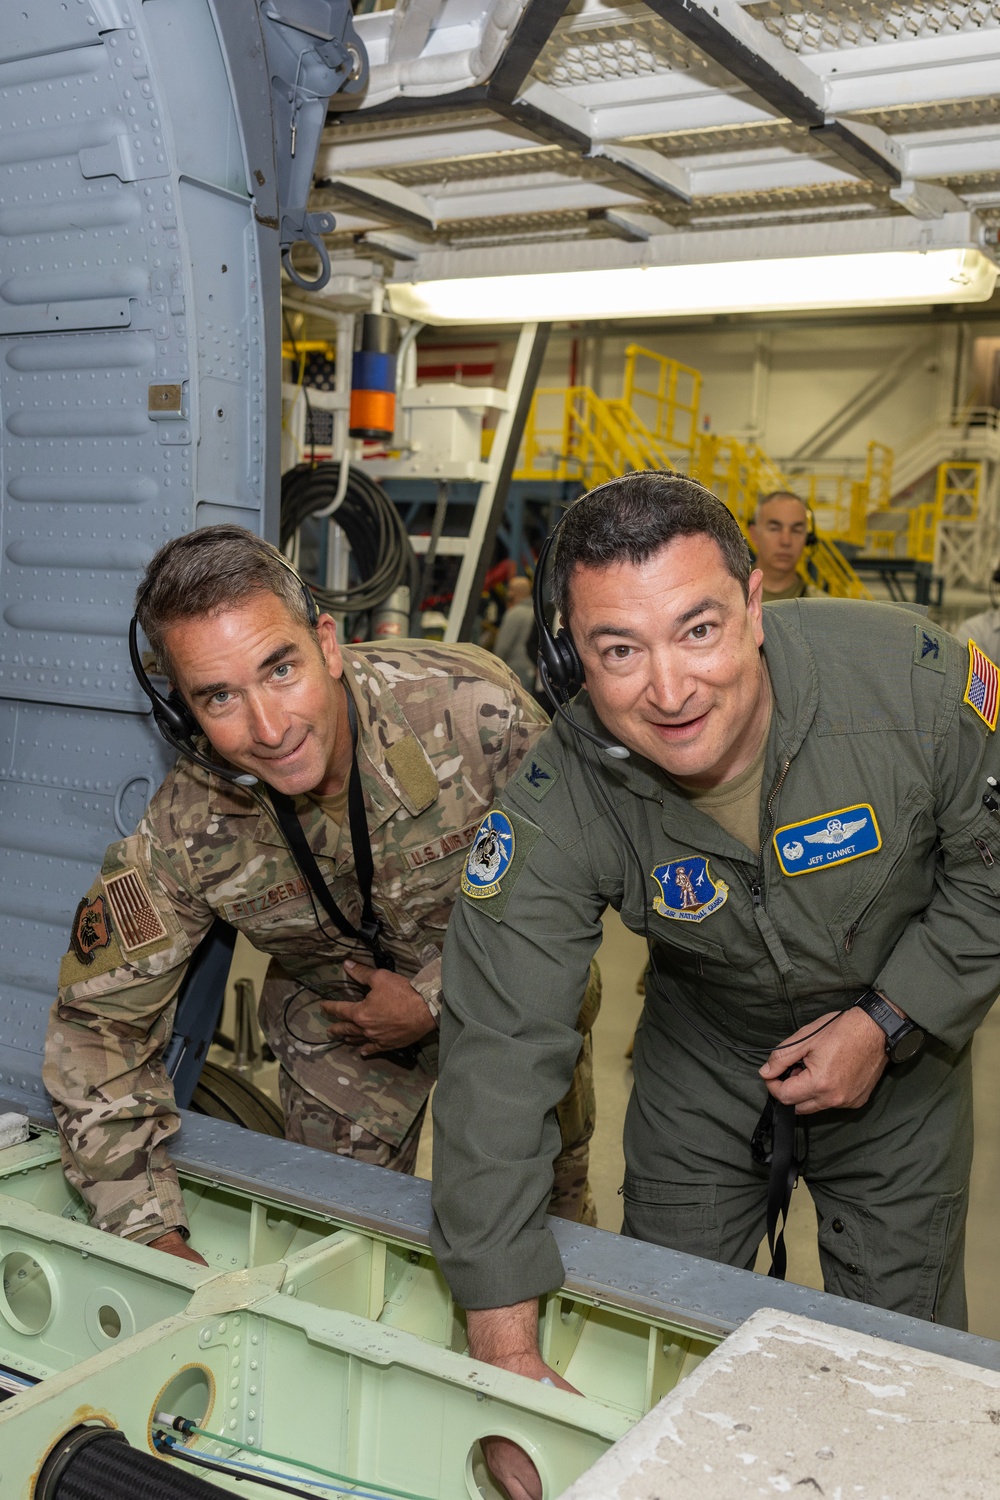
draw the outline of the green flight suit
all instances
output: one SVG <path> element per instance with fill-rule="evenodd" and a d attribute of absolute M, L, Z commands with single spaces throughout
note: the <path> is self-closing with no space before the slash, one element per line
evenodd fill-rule
<path fill-rule="evenodd" d="M 992 718 L 990 668 L 979 692 L 967 650 L 944 632 L 896 606 L 817 599 L 767 607 L 764 652 L 775 698 L 762 787 L 759 859 L 679 793 L 659 769 L 640 757 L 612 761 L 557 719 L 503 791 L 485 832 L 475 838 L 444 951 L 441 1076 L 435 1102 L 434 1249 L 459 1303 L 470 1308 L 508 1305 L 559 1286 L 564 1271 L 543 1217 L 559 1135 L 552 1112 L 574 1067 L 577 998 L 609 904 L 637 934 L 647 925 L 654 949 L 625 1133 L 625 1232 L 735 1265 L 750 1266 L 764 1228 L 767 1174 L 751 1162 L 748 1142 L 767 1095 L 756 1062 L 731 1048 L 768 1048 L 875 985 L 926 1029 L 931 1039 L 915 1060 L 886 1072 L 865 1107 L 816 1115 L 797 1132 L 818 1211 L 821 1259 L 828 1291 L 961 1326 L 965 1316 L 962 1252 L 971 1154 L 970 1038 L 1000 989 L 1000 821 L 983 803 L 987 774 L 1000 774 L 998 745 L 970 697 Z M 601 729 L 584 693 L 574 710 L 586 727 Z"/>

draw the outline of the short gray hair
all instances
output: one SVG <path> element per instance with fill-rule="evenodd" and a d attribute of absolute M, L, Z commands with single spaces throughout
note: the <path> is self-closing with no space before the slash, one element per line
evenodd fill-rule
<path fill-rule="evenodd" d="M 159 670 L 170 676 L 170 666 L 162 634 L 172 624 L 241 605 L 256 594 L 269 593 L 281 599 L 294 619 L 312 628 L 314 622 L 305 587 L 283 555 L 275 547 L 244 528 L 233 525 L 217 525 L 196 530 L 166 543 L 150 561 L 135 596 L 135 614 L 155 656 Z"/>
<path fill-rule="evenodd" d="M 762 508 L 773 501 L 780 499 L 790 499 L 802 505 L 806 513 L 807 523 L 811 521 L 811 513 L 808 504 L 798 494 L 786 489 L 778 489 L 759 497 L 756 502 L 751 524 L 755 524 L 759 519 Z"/>
<path fill-rule="evenodd" d="M 553 592 L 559 612 L 567 619 L 569 586 L 572 573 L 578 565 L 600 568 L 623 560 L 637 566 L 680 536 L 708 535 L 718 545 L 728 572 L 739 582 L 746 598 L 752 566 L 749 548 L 731 511 L 713 494 L 698 482 L 669 471 L 638 471 L 612 480 L 583 495 L 569 508 L 559 528 L 553 570 Z"/>

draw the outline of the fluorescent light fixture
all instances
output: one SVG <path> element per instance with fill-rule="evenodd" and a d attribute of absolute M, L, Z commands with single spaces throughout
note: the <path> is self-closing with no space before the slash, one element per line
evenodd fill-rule
<path fill-rule="evenodd" d="M 430 324 L 512 323 L 638 317 L 911 305 L 938 302 L 976 302 L 991 297 L 999 269 L 977 249 L 959 249 L 899 250 L 694 264 L 637 266 L 390 283 L 388 290 L 392 311 Z"/>

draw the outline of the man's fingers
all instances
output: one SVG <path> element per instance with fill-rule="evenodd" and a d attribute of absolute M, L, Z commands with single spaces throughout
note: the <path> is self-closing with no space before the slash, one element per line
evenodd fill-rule
<path fill-rule="evenodd" d="M 807 1040 L 800 1043 L 782 1047 L 771 1054 L 764 1066 L 760 1070 L 760 1077 L 767 1079 L 777 1079 L 790 1067 L 802 1061 L 811 1048 L 811 1043 Z"/>
<path fill-rule="evenodd" d="M 367 1033 L 357 1026 L 349 1022 L 341 1022 L 327 1028 L 328 1035 L 334 1038 L 355 1041 L 362 1041 L 367 1040 Z"/>
<path fill-rule="evenodd" d="M 378 971 L 376 968 L 367 966 L 357 961 L 345 960 L 344 967 L 351 979 L 367 987 L 371 986 Z"/>
<path fill-rule="evenodd" d="M 355 1018 L 359 1010 L 366 1002 L 362 1001 L 324 1001 L 320 1008 L 328 1015 L 336 1021 L 346 1021 L 357 1026 Z"/>
<path fill-rule="evenodd" d="M 542 1500 L 542 1486 L 537 1470 L 525 1451 L 511 1440 L 495 1437 L 489 1437 L 482 1440 L 484 1456 L 490 1471 L 511 1500 Z"/>

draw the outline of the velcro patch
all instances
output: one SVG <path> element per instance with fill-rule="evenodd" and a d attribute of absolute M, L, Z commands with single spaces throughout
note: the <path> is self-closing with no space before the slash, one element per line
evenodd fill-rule
<path fill-rule="evenodd" d="M 782 873 L 792 877 L 826 868 L 879 852 L 882 846 L 882 839 L 873 807 L 869 804 L 858 804 L 783 826 L 775 831 L 773 842 Z"/>
<path fill-rule="evenodd" d="M 541 830 L 534 824 L 512 812 L 494 809 L 479 827 L 463 873 L 462 890 L 464 898 L 498 923 L 503 919 L 507 905 L 530 853 L 541 834 Z"/>
<path fill-rule="evenodd" d="M 110 946 L 112 937 L 111 925 L 103 895 L 84 897 L 79 903 L 72 925 L 71 938 L 72 948 L 82 965 L 91 965 L 97 952 Z"/>
<path fill-rule="evenodd" d="M 222 909 L 226 919 L 231 922 L 251 918 L 285 902 L 307 894 L 309 888 L 303 876 L 299 876 L 276 884 L 259 894 L 224 904 Z"/>
<path fill-rule="evenodd" d="M 469 846 L 481 825 L 480 819 L 460 830 L 443 835 L 422 845 L 402 851 L 402 857 L 409 868 L 415 870 Z"/>
<path fill-rule="evenodd" d="M 1000 674 L 996 665 L 970 639 L 969 643 L 969 672 L 963 703 L 969 706 L 991 731 L 995 731 L 1000 707 Z"/>
<path fill-rule="evenodd" d="M 139 871 L 131 867 L 120 874 L 103 877 L 103 885 L 109 908 L 114 919 L 123 953 L 131 953 L 167 937 L 167 930 L 151 899 L 144 881 Z"/>
<path fill-rule="evenodd" d="M 914 663 L 941 674 L 946 673 L 946 657 L 945 644 L 936 628 L 920 621 L 914 628 L 915 632 Z"/>
<path fill-rule="evenodd" d="M 516 782 L 532 797 L 537 801 L 541 801 L 559 778 L 560 772 L 538 754 L 529 754 L 524 761 Z"/>

